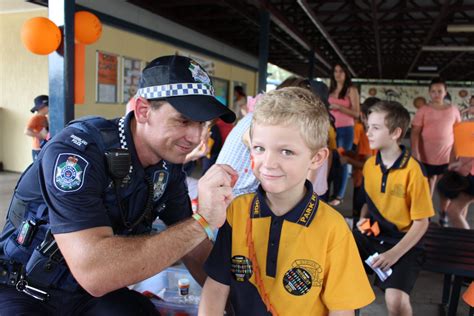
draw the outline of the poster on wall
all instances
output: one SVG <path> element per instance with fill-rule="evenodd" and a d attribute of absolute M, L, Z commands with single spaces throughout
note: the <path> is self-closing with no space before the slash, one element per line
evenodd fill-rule
<path fill-rule="evenodd" d="M 96 101 L 99 103 L 117 103 L 117 96 L 118 74 L 118 56 L 113 54 L 97 51 L 97 86 Z"/>
<path fill-rule="evenodd" d="M 365 84 L 361 86 L 361 103 L 368 97 L 376 97 L 382 100 L 397 101 L 406 107 L 412 116 L 414 116 L 417 110 L 414 105 L 415 99 L 422 97 L 425 102 L 430 102 L 430 98 L 428 86 L 429 82 L 425 85 L 397 85 L 387 84 L 383 85 L 369 84 Z M 471 94 L 474 94 L 474 89 L 469 87 L 453 87 L 449 86 L 447 90 L 451 97 L 451 104 L 456 105 L 459 109 L 461 111 L 469 107 L 469 99 Z"/>
<path fill-rule="evenodd" d="M 211 76 L 215 91 L 215 98 L 219 100 L 224 105 L 228 106 L 229 86 L 229 81 L 227 80 L 214 77 L 212 77 Z"/>
<path fill-rule="evenodd" d="M 141 60 L 126 57 L 122 57 L 122 79 L 123 77 L 122 84 L 122 98 L 121 102 L 126 103 L 137 93 L 140 76 L 142 68 L 142 64 Z"/>

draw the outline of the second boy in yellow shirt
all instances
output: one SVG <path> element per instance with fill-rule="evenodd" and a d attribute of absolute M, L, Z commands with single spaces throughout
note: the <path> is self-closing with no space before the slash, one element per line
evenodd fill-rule
<path fill-rule="evenodd" d="M 380 254 L 373 260 L 373 267 L 387 271 L 391 268 L 394 272 L 383 282 L 377 278 L 376 283 L 379 287 L 385 290 L 385 300 L 390 315 L 411 315 L 412 311 L 409 296 L 412 290 L 421 267 L 420 257 L 422 252 L 419 242 L 428 228 L 428 218 L 434 215 L 428 180 L 420 163 L 410 156 L 410 152 L 405 147 L 398 145 L 409 127 L 410 119 L 408 111 L 398 102 L 381 101 L 372 106 L 369 111 L 367 135 L 371 149 L 377 149 L 378 153 L 366 161 L 363 171 L 366 200 L 361 212 L 361 218 L 357 225 L 359 230 L 354 233 L 363 261 L 376 252 Z M 374 232 L 362 227 L 368 219 L 373 224 L 376 220 L 381 232 L 375 237 Z"/>

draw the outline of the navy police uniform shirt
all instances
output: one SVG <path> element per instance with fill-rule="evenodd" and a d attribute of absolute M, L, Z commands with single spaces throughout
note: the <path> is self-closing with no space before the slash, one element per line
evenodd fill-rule
<path fill-rule="evenodd" d="M 38 163 L 28 170 L 19 184 L 17 192 L 21 197 L 39 195 L 38 188 L 40 187 L 48 208 L 51 230 L 53 234 L 65 233 L 103 226 L 111 226 L 116 234 L 124 235 L 145 233 L 151 231 L 151 221 L 158 216 L 165 224 L 170 225 L 190 216 L 192 212 L 185 180 L 185 175 L 182 171 L 182 165 L 176 165 L 163 161 L 144 169 L 139 162 L 130 130 L 130 122 L 134 112 L 130 112 L 125 118 L 108 121 L 96 118 L 90 120 L 85 124 L 80 122 L 71 124 L 50 141 L 40 155 Z M 131 166 L 128 173 L 118 187 L 119 200 L 117 198 L 116 189 L 110 176 L 104 154 L 109 148 L 100 148 L 106 146 L 127 148 L 131 155 Z M 138 221 L 144 214 L 149 194 L 152 201 L 152 211 L 149 221 L 143 221 L 131 230 L 126 227 Z M 107 126 L 100 131 L 94 130 L 97 125 Z M 101 144 L 98 134 L 102 134 L 105 142 Z"/>

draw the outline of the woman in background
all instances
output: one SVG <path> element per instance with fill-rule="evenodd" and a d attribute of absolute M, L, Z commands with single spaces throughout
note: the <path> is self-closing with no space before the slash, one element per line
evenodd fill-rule
<path fill-rule="evenodd" d="M 352 85 L 350 74 L 344 66 L 337 64 L 333 68 L 331 75 L 330 82 L 329 96 L 330 112 L 335 117 L 336 134 L 337 146 L 347 152 L 352 149 L 354 134 L 354 119 L 359 117 L 360 109 L 360 103 L 358 89 Z M 350 166 L 346 163 L 342 169 L 342 177 L 339 185 L 335 185 L 334 190 L 334 195 L 329 204 L 336 206 L 340 204 L 344 197 L 347 184 L 349 178 Z"/>

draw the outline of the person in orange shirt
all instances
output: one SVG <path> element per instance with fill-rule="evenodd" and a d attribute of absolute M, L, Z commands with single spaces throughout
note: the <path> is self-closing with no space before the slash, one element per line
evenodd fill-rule
<path fill-rule="evenodd" d="M 29 136 L 33 137 L 32 151 L 32 155 L 33 161 L 36 159 L 40 151 L 42 142 L 48 139 L 48 131 L 49 127 L 47 115 L 49 111 L 49 97 L 46 95 L 38 95 L 34 100 L 34 106 L 29 110 L 33 113 L 37 112 L 28 122 L 24 133 Z"/>

